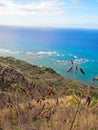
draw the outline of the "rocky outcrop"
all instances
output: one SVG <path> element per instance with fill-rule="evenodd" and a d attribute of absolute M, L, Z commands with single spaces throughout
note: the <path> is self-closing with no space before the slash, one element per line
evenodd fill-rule
<path fill-rule="evenodd" d="M 24 87 L 28 86 L 28 82 L 24 75 L 20 72 L 18 71 L 13 67 L 9 65 L 1 64 L 0 62 L 0 86 L 1 90 L 3 90 L 10 89 L 13 84 L 15 84 L 20 85 Z"/>

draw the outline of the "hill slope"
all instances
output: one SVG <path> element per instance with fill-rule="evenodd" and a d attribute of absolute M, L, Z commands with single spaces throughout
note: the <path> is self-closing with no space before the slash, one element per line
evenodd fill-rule
<path fill-rule="evenodd" d="M 2 90 L 10 88 L 13 85 L 11 84 L 16 84 L 20 85 L 24 87 L 34 87 L 34 85 L 43 87 L 44 88 L 48 88 L 54 86 L 59 87 L 63 87 L 65 83 L 66 83 L 70 80 L 66 79 L 52 69 L 50 68 L 43 67 L 39 67 L 35 65 L 33 65 L 24 61 L 20 60 L 10 57 L 0 57 L 0 86 Z"/>
<path fill-rule="evenodd" d="M 0 112 L 0 130 L 44 130 L 42 129 L 49 130 L 64 130 L 66 127 L 66 130 L 87 130 L 85 129 L 93 130 L 98 129 L 98 99 L 96 99 L 96 95 L 98 98 L 98 93 L 97 89 L 93 88 L 88 90 L 86 86 L 84 84 L 74 81 L 65 78 L 54 71 L 53 69 L 44 67 L 39 67 L 23 61 L 10 57 L 0 57 Z M 93 90 L 93 94 L 90 90 Z"/>

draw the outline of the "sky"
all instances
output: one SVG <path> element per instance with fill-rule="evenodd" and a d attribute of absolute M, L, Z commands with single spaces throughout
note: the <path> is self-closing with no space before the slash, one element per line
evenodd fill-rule
<path fill-rule="evenodd" d="M 81 28 L 97 28 L 98 30 L 98 0 L 0 0 L 0 25 L 12 25 L 19 26 L 46 27 L 64 27 Z"/>

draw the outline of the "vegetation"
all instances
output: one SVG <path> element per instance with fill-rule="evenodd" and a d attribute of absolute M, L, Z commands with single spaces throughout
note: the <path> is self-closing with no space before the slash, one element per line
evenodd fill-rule
<path fill-rule="evenodd" d="M 88 85 L 88 86 L 83 84 L 76 81 L 73 81 L 63 77 L 55 72 L 53 69 L 44 67 L 39 67 L 35 65 L 32 65 L 26 62 L 9 57 L 0 57 L 0 130 L 97 130 L 98 128 L 98 92 L 97 87 L 93 87 L 98 78 L 96 77 L 91 81 L 93 86 Z M 75 73 L 75 79 L 77 73 L 79 69 L 82 74 L 85 74 L 85 71 L 80 67 L 76 65 L 71 60 L 71 70 L 70 67 L 66 73 L 70 73 L 73 68 L 73 72 Z"/>

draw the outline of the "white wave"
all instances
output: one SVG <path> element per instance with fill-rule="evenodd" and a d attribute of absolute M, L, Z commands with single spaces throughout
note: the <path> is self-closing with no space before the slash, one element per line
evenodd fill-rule
<path fill-rule="evenodd" d="M 79 56 L 74 56 L 75 59 L 79 58 L 77 57 Z"/>
<path fill-rule="evenodd" d="M 70 65 L 70 61 L 68 60 L 60 60 L 52 59 L 53 63 L 53 64 L 60 65 L 64 65 L 62 66 L 69 65 Z M 78 64 L 78 65 L 87 63 L 88 62 L 90 61 L 84 58 L 79 58 L 81 59 L 75 59 L 73 60 L 74 64 Z"/>
<path fill-rule="evenodd" d="M 67 55 L 75 58 L 76 59 L 79 57 L 70 53 L 67 54 Z"/>
<path fill-rule="evenodd" d="M 14 51 L 7 49 L 4 48 L 0 49 L 0 54 L 1 56 L 5 55 L 9 55 L 22 53 L 22 51 Z"/>
<path fill-rule="evenodd" d="M 35 55 L 33 54 L 35 53 L 30 52 L 26 52 L 26 55 L 29 56 Z"/>
<path fill-rule="evenodd" d="M 57 52 L 53 51 L 54 52 L 48 51 L 40 51 L 35 54 L 42 55 L 51 55 L 49 56 L 57 54 Z"/>
<path fill-rule="evenodd" d="M 84 58 L 79 58 L 81 59 L 75 59 L 74 62 L 76 64 L 84 64 L 90 61 Z"/>
<path fill-rule="evenodd" d="M 51 51 L 39 51 L 39 52 L 26 52 L 26 54 L 27 56 L 31 56 L 31 58 L 45 58 L 46 57 L 47 58 L 48 56 L 57 56 L 58 57 L 58 59 L 52 59 L 53 62 L 53 64 L 65 65 L 66 64 L 66 65 L 69 65 L 70 64 L 70 61 L 65 59 L 65 60 L 61 60 L 59 57 L 62 57 L 62 55 L 65 56 L 64 54 L 59 54 L 59 53 L 57 53 L 56 51 L 52 51 L 52 52 Z M 90 61 L 89 60 L 85 58 L 78 58 L 78 56 L 72 54 L 67 54 L 71 56 L 74 57 L 72 58 L 73 59 L 73 61 L 75 64 L 84 64 Z M 74 59 L 73 58 L 74 58 Z"/>
<path fill-rule="evenodd" d="M 53 52 L 49 51 L 41 51 L 37 52 L 33 53 L 35 52 L 26 52 L 26 56 L 29 56 L 33 58 L 41 58 L 55 55 L 58 56 L 58 53 L 54 51 Z"/>
<path fill-rule="evenodd" d="M 58 57 L 60 57 L 60 54 L 57 54 Z"/>
<path fill-rule="evenodd" d="M 42 58 L 44 56 L 36 53 L 30 52 L 26 52 L 26 56 L 30 57 L 34 59 L 38 58 Z"/>
<path fill-rule="evenodd" d="M 52 58 L 53 64 L 60 65 L 66 65 L 70 62 L 66 60 L 62 60 L 53 59 Z"/>

